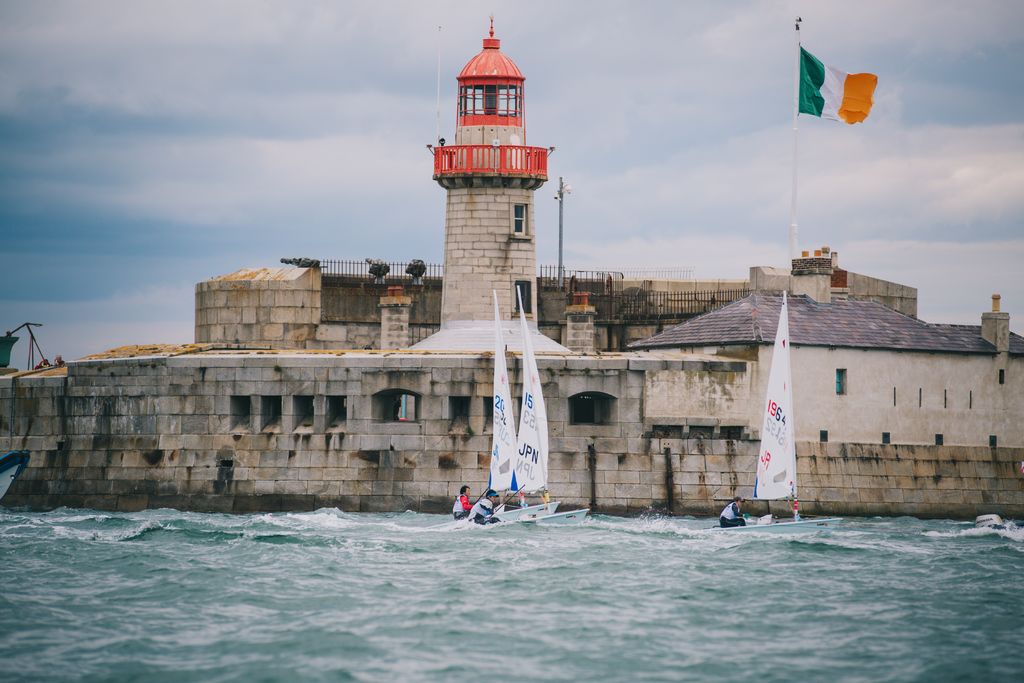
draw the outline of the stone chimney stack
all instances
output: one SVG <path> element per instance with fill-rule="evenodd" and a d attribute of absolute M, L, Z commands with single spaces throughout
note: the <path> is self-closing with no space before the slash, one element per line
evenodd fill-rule
<path fill-rule="evenodd" d="M 998 353 L 1007 353 L 1009 349 L 1009 314 L 1000 310 L 1001 298 L 1000 294 L 992 294 L 992 310 L 982 314 L 982 337 L 995 346 Z"/>
<path fill-rule="evenodd" d="M 793 259 L 791 274 L 791 291 L 793 295 L 805 295 L 820 303 L 831 303 L 831 283 L 833 271 L 833 261 L 829 247 L 815 250 L 813 257 L 806 251 L 802 252 L 801 258 Z"/>

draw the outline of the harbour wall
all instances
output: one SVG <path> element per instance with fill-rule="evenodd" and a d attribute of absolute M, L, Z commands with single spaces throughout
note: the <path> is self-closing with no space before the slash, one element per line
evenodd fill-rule
<path fill-rule="evenodd" d="M 468 482 L 478 493 L 486 483 L 490 448 L 491 357 L 368 352 L 296 353 L 209 353 L 84 361 L 69 365 L 66 377 L 0 377 L 0 448 L 31 450 L 30 465 L 5 498 L 4 505 L 46 509 L 62 506 L 125 510 L 165 507 L 191 510 L 237 512 L 338 508 L 348 511 L 401 511 L 448 512 L 460 485 Z M 605 357 L 553 357 L 538 359 L 550 423 L 549 489 L 564 506 L 591 506 L 603 513 L 632 514 L 653 510 L 714 516 L 728 497 L 751 494 L 758 444 L 756 427 L 749 424 L 752 363 L 679 356 L 624 355 Z M 1024 517 L 1024 479 L 1017 470 L 1024 448 L 844 443 L 798 442 L 801 508 L 807 513 L 968 518 L 988 512 Z M 659 425 L 645 410 L 667 386 L 690 418 Z M 519 358 L 510 361 L 514 397 L 518 395 Z M 785 514 L 786 503 L 777 502 L 771 512 Z M 765 503 L 756 503 L 749 511 L 763 513 Z"/>

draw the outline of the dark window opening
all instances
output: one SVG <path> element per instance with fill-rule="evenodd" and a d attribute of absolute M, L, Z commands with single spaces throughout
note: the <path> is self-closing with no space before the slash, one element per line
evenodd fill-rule
<path fill-rule="evenodd" d="M 890 432 L 883 432 L 882 435 L 882 444 L 890 444 L 891 442 L 891 437 Z"/>
<path fill-rule="evenodd" d="M 612 405 L 614 401 L 614 397 L 601 393 L 594 392 L 577 394 L 569 398 L 569 410 L 570 424 L 591 424 L 600 425 L 610 423 L 611 419 Z"/>
<path fill-rule="evenodd" d="M 944 440 L 943 434 L 935 434 L 935 445 L 940 446 L 944 445 L 943 444 Z"/>
<path fill-rule="evenodd" d="M 824 443 L 828 442 L 828 431 L 826 430 L 820 430 L 819 434 L 819 438 L 820 442 Z"/>
<path fill-rule="evenodd" d="M 896 388 L 894 385 L 893 392 L 893 406 L 895 407 L 897 404 L 897 397 Z"/>
<path fill-rule="evenodd" d="M 326 396 L 326 424 L 327 428 L 340 427 L 347 419 L 347 396 Z"/>
<path fill-rule="evenodd" d="M 998 383 L 1001 385 L 1005 384 L 1005 369 L 999 369 L 998 374 Z"/>
<path fill-rule="evenodd" d="M 989 438 L 989 447 L 992 448 L 997 448 L 997 436 L 995 435 L 990 435 Z"/>
<path fill-rule="evenodd" d="M 973 392 L 972 389 L 969 393 L 969 409 L 973 409 Z"/>
<path fill-rule="evenodd" d="M 413 422 L 418 421 L 419 397 L 413 393 L 398 389 L 380 391 L 373 397 L 373 418 L 378 421 L 387 422 Z"/>
<path fill-rule="evenodd" d="M 519 300 L 516 296 L 518 291 L 522 299 L 523 312 L 527 314 L 532 314 L 531 282 L 528 280 L 518 280 L 514 282 L 513 296 L 516 303 L 515 312 L 519 313 Z"/>
<path fill-rule="evenodd" d="M 679 439 L 683 438 L 683 426 L 675 425 L 654 425 L 652 428 L 652 438 L 673 439 Z"/>
<path fill-rule="evenodd" d="M 527 235 L 527 204 L 513 204 L 513 231 L 515 235 Z"/>
<path fill-rule="evenodd" d="M 731 440 L 739 440 L 742 438 L 743 428 L 742 426 L 722 426 L 720 429 L 720 435 L 722 439 Z"/>
<path fill-rule="evenodd" d="M 483 415 L 485 429 L 491 429 L 494 415 L 494 396 L 490 397 L 486 397 L 482 399 Z"/>
<path fill-rule="evenodd" d="M 486 85 L 484 88 L 484 111 L 485 115 L 496 115 L 498 109 L 497 104 L 498 100 L 497 93 L 497 86 L 493 85 Z"/>
<path fill-rule="evenodd" d="M 923 407 L 923 388 L 919 388 L 919 408 Z"/>
<path fill-rule="evenodd" d="M 948 390 L 944 389 L 943 396 L 943 405 L 944 409 L 948 408 Z"/>
<path fill-rule="evenodd" d="M 847 369 L 836 369 L 835 382 L 835 390 L 837 395 L 845 395 L 847 392 Z"/>
<path fill-rule="evenodd" d="M 688 438 L 705 439 L 709 439 L 713 437 L 714 433 L 714 428 L 710 426 L 691 425 L 688 429 Z"/>
<path fill-rule="evenodd" d="M 311 431 L 313 427 L 314 411 L 313 396 L 293 396 L 292 402 L 293 424 L 293 431 Z"/>
<path fill-rule="evenodd" d="M 468 396 L 450 396 L 448 400 L 449 418 L 453 423 L 457 422 L 465 424 L 468 424 L 470 412 L 470 402 L 471 398 Z"/>
<path fill-rule="evenodd" d="M 235 431 L 247 431 L 251 429 L 252 400 L 250 396 L 230 396 L 230 430 Z"/>
<path fill-rule="evenodd" d="M 282 396 L 261 396 L 261 423 L 260 427 L 261 431 L 268 431 L 280 428 L 282 412 Z"/>

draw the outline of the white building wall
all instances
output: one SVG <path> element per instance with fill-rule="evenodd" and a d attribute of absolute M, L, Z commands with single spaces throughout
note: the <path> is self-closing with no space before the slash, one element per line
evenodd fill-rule
<path fill-rule="evenodd" d="M 882 432 L 890 432 L 892 444 L 935 444 L 935 434 L 942 434 L 945 445 L 988 446 L 990 434 L 997 437 L 999 447 L 1024 447 L 1024 358 L 1009 357 L 1003 385 L 998 384 L 999 356 L 822 348 L 793 346 L 793 362 L 796 432 L 797 441 L 819 441 L 819 430 L 827 430 L 829 441 L 881 444 Z M 759 362 L 751 364 L 750 428 L 760 432 L 764 397 L 773 346 L 761 346 L 759 350 Z M 847 369 L 847 395 L 837 395 L 835 383 L 837 368 Z M 893 387 L 897 400 L 893 406 Z"/>

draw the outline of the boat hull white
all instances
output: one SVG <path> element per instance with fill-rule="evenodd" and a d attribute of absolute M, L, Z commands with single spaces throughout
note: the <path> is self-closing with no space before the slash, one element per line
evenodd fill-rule
<path fill-rule="evenodd" d="M 536 524 L 540 526 L 570 526 L 583 524 L 589 512 L 589 508 L 569 511 L 540 516 L 530 519 L 525 519 L 520 521 Z"/>
<path fill-rule="evenodd" d="M 1 500 L 27 465 L 29 458 L 29 451 L 13 451 L 6 454 L 0 458 L 0 498 Z"/>
<path fill-rule="evenodd" d="M 716 527 L 712 529 L 717 532 L 744 532 L 778 534 L 793 534 L 827 532 L 833 531 L 843 518 L 816 518 L 814 519 L 803 519 L 799 521 L 792 521 L 776 522 L 769 524 L 754 524 L 736 527 Z"/>
<path fill-rule="evenodd" d="M 526 507 L 508 507 L 499 512 L 494 514 L 500 521 L 505 522 L 529 521 L 541 516 L 554 514 L 559 506 L 558 501 L 545 504 L 533 505 Z"/>

